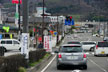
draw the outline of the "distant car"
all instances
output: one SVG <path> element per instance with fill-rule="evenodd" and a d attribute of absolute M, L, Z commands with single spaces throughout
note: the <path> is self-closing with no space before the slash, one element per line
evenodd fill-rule
<path fill-rule="evenodd" d="M 65 45 L 60 46 L 59 51 L 55 51 L 56 54 L 57 52 L 57 69 L 61 69 L 63 65 L 64 66 L 67 65 L 71 65 L 74 66 L 72 65 L 79 66 L 83 67 L 83 69 L 87 69 L 87 57 L 83 50 L 83 48 L 79 45 L 67 44 L 63 44 Z"/>
<path fill-rule="evenodd" d="M 99 34 L 93 34 L 93 36 L 99 37 Z"/>
<path fill-rule="evenodd" d="M 94 56 L 101 55 L 107 55 L 108 57 L 108 42 L 103 42 L 105 41 L 101 42 L 98 42 L 94 50 Z"/>
<path fill-rule="evenodd" d="M 108 43 L 108 37 L 104 37 L 104 40 L 102 41 L 107 41 Z"/>
<path fill-rule="evenodd" d="M 76 41 L 71 41 L 67 42 L 67 44 L 82 44 L 80 42 Z"/>
<path fill-rule="evenodd" d="M 21 45 L 19 41 L 15 39 L 1 39 L 0 42 L 0 47 L 4 48 L 4 51 L 11 50 L 20 50 L 21 49 Z"/>
<path fill-rule="evenodd" d="M 86 50 L 93 51 L 96 45 L 96 42 L 94 41 L 83 41 L 82 43 L 81 41 L 82 47 L 85 51 Z"/>

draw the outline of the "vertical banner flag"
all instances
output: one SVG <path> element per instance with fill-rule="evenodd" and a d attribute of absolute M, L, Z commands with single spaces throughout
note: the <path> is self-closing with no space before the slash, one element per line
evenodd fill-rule
<path fill-rule="evenodd" d="M 51 40 L 51 36 L 44 36 L 44 48 L 47 52 L 51 52 L 52 50 Z"/>
<path fill-rule="evenodd" d="M 29 57 L 29 49 L 28 51 L 29 45 L 29 33 L 22 33 L 21 46 L 21 54 L 25 55 L 25 58 L 28 59 Z"/>

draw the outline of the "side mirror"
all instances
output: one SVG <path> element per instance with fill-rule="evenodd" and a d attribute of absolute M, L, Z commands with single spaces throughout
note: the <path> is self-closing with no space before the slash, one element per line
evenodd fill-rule
<path fill-rule="evenodd" d="M 58 51 L 54 51 L 54 53 L 60 53 Z"/>

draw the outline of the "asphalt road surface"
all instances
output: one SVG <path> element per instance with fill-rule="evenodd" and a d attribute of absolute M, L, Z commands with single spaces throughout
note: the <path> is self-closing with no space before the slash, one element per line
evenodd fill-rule
<path fill-rule="evenodd" d="M 95 57 L 93 52 L 86 52 L 88 61 L 87 66 L 88 64 L 88 69 L 86 70 L 84 70 L 80 67 L 76 67 L 70 66 L 64 67 L 60 70 L 57 70 L 56 65 L 56 58 L 55 56 L 51 62 L 49 62 L 49 66 L 45 69 L 40 72 L 73 72 L 75 70 L 81 70 L 81 72 L 108 72 L 108 57 L 104 56 Z M 94 37 L 89 33 L 84 33 L 86 34 L 80 33 L 82 34 L 70 35 L 71 36 L 68 35 L 66 36 L 62 44 L 64 44 L 68 42 L 69 41 L 75 40 L 80 41 L 97 41 L 95 42 L 100 41 L 104 40 L 103 39 L 99 37 Z M 55 50 L 54 48 L 53 51 Z"/>

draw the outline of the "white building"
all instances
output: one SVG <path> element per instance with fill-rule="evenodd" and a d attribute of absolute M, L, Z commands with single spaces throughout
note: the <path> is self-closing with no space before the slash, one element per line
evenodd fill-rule
<path fill-rule="evenodd" d="M 35 17 L 42 17 L 43 11 L 43 7 L 36 7 L 36 9 L 37 13 L 35 13 Z M 44 8 L 44 14 L 47 15 L 52 15 L 50 13 L 46 13 L 47 8 L 45 6 Z"/>

